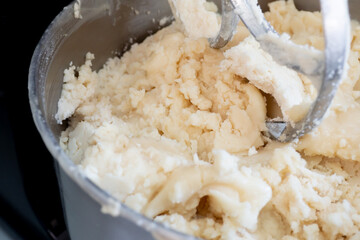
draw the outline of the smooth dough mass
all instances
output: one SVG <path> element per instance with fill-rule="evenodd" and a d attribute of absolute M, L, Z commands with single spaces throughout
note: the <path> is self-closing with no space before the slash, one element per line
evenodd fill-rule
<path fill-rule="evenodd" d="M 359 61 L 360 45 L 360 25 L 352 21 L 352 38 L 347 77 L 343 81 L 331 107 L 320 127 L 297 142 L 288 144 L 272 142 L 262 136 L 267 116 L 281 115 L 289 120 L 297 120 L 313 101 L 316 91 L 307 78 L 274 62 L 270 56 L 262 50 L 243 25 L 239 24 L 236 35 L 225 48 L 218 50 L 210 48 L 206 38 L 213 34 L 210 28 L 218 30 L 219 18 L 214 5 L 203 0 L 177 0 L 172 3 L 180 5 L 176 22 L 149 37 L 142 44 L 136 44 L 120 58 L 110 58 L 98 73 L 91 69 L 94 56 L 88 52 L 85 64 L 80 67 L 70 66 L 65 72 L 63 89 L 56 117 L 59 123 L 68 118 L 69 126 L 61 135 L 61 146 L 76 164 L 97 184 L 135 210 L 181 231 L 206 239 L 360 239 L 360 65 Z M 278 32 L 289 34 L 294 42 L 308 45 L 323 50 L 321 13 L 298 11 L 291 0 L 270 3 L 270 11 L 264 14 Z M 191 21 L 185 22 L 191 8 L 205 6 Z"/>

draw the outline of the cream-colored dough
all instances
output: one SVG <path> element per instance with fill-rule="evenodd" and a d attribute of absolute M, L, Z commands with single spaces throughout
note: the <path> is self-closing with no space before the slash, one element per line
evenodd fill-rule
<path fill-rule="evenodd" d="M 209 24 L 217 19 L 215 12 L 208 12 L 210 5 L 200 1 L 175 0 L 176 7 L 184 5 L 190 9 L 177 9 L 181 20 L 149 37 L 142 44 L 136 44 L 120 58 L 110 58 L 99 72 L 91 71 L 92 54 L 87 54 L 85 64 L 78 68 L 79 76 L 75 74 L 76 67 L 72 66 L 65 72 L 63 89 L 56 117 L 59 123 L 68 118 L 69 126 L 62 134 L 60 141 L 64 150 L 95 183 L 135 210 L 184 232 L 206 239 L 359 239 L 360 223 L 360 108 L 359 99 L 360 85 L 359 78 L 360 28 L 358 23 L 353 22 L 353 37 L 351 53 L 348 61 L 349 70 L 325 119 L 318 129 L 300 139 L 297 143 L 287 144 L 272 142 L 262 136 L 269 107 L 263 92 L 273 95 L 287 119 L 296 120 L 306 110 L 314 96 L 314 89 L 306 78 L 274 62 L 258 45 L 243 25 L 239 24 L 236 35 L 226 48 L 218 50 L 210 48 L 206 38 L 214 31 Z M 321 18 L 320 13 L 297 11 L 292 2 L 279 1 L 271 4 L 266 17 L 279 32 L 289 34 L 294 42 L 323 49 Z M 191 13 L 196 5 L 198 15 L 209 16 L 202 24 L 186 24 L 186 19 L 197 19 Z M 200 25 L 204 32 L 195 32 Z"/>
<path fill-rule="evenodd" d="M 203 0 L 169 0 L 169 3 L 172 8 L 174 15 L 179 22 L 184 26 L 184 30 L 187 34 L 187 36 L 194 39 L 201 38 L 208 38 L 215 37 L 218 33 L 220 29 L 220 17 L 217 13 L 217 7 L 214 3 Z"/>

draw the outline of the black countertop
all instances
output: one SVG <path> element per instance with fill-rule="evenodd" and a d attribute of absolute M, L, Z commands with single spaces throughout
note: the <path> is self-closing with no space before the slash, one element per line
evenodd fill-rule
<path fill-rule="evenodd" d="M 62 213 L 61 205 L 55 173 L 53 160 L 42 141 L 37 131 L 33 121 L 29 105 L 27 85 L 28 79 L 28 71 L 32 55 L 35 48 L 46 28 L 60 11 L 72 1 L 66 0 L 60 0 L 42 1 L 4 1 L 1 8 L 1 33 L 2 45 L 1 57 L 0 104 L 0 229 L 13 239 L 59 239 L 61 234 L 66 235 L 66 230 Z"/>

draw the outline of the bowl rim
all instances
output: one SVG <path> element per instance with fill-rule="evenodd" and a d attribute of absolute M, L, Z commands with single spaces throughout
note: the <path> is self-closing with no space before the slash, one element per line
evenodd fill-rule
<path fill-rule="evenodd" d="M 59 141 L 52 132 L 49 125 L 46 120 L 43 110 L 40 103 L 44 104 L 45 100 L 42 93 L 46 88 L 40 87 L 36 84 L 41 81 L 45 82 L 48 73 L 49 67 L 52 63 L 51 54 L 55 53 L 57 49 L 56 46 L 48 47 L 53 41 L 52 37 L 56 29 L 63 24 L 71 17 L 74 18 L 73 11 L 73 6 L 76 1 L 73 1 L 62 10 L 52 21 L 43 34 L 35 49 L 31 59 L 28 77 L 28 95 L 33 119 L 37 129 L 40 134 L 42 139 L 50 153 L 69 177 L 89 195 L 104 208 L 110 209 L 110 213 L 113 212 L 113 217 L 122 217 L 127 219 L 151 233 L 168 234 L 172 235 L 172 237 L 190 240 L 200 239 L 172 228 L 160 222 L 157 222 L 134 210 L 127 206 L 108 192 L 98 186 L 90 179 L 86 175 L 83 170 L 78 167 L 63 150 L 60 145 Z M 42 63 L 43 58 L 46 62 L 45 67 L 46 72 L 43 72 Z"/>

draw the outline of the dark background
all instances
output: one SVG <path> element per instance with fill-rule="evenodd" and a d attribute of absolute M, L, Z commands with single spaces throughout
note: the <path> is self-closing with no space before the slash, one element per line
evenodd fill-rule
<path fill-rule="evenodd" d="M 32 55 L 35 48 L 46 28 L 60 11 L 72 1 L 68 0 L 36 0 L 34 1 L 3 1 L 0 8 L 1 16 L 1 56 L 0 105 L 0 228 L 14 239 L 63 239 L 66 230 L 62 214 L 61 204 L 54 169 L 54 163 L 34 125 L 29 105 L 27 84 L 28 80 L 28 71 Z"/>

